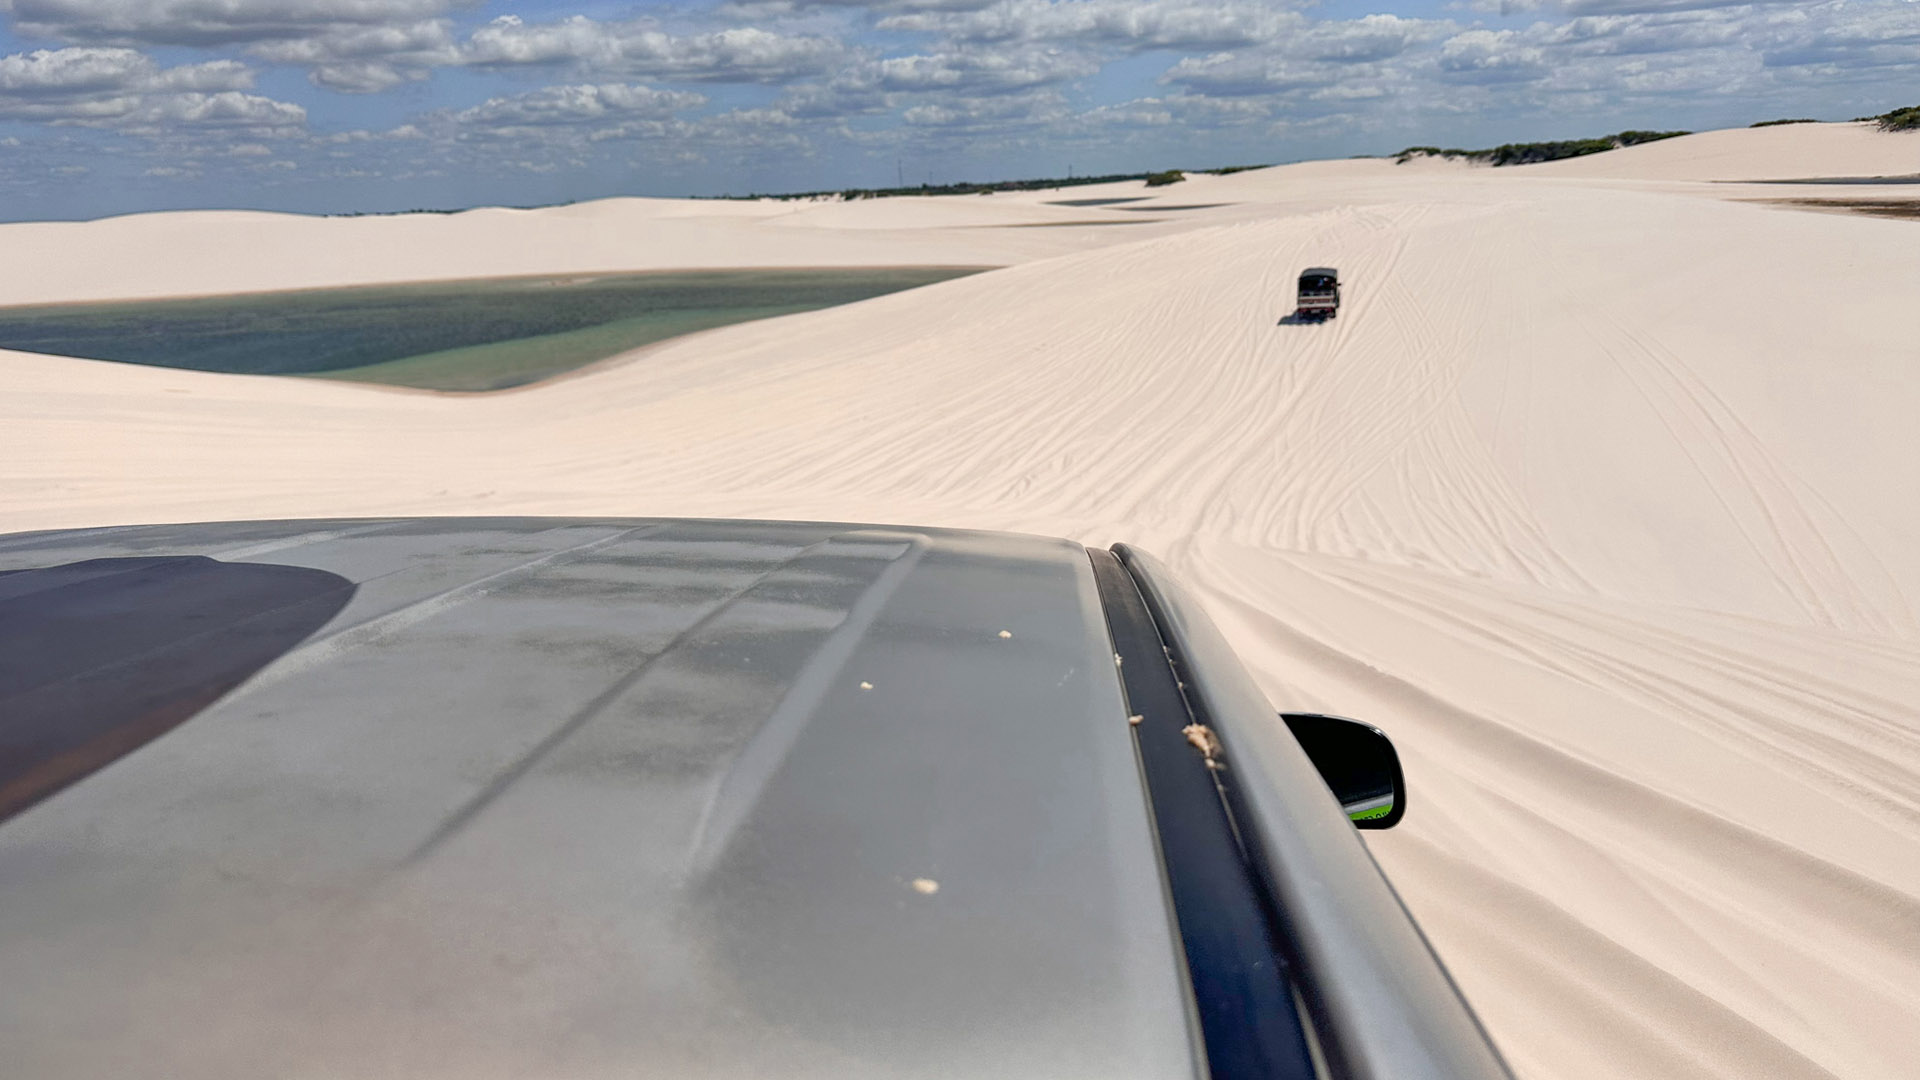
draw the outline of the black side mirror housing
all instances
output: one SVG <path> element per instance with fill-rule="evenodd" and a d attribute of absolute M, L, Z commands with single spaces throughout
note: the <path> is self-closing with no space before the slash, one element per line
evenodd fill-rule
<path fill-rule="evenodd" d="M 1285 713 L 1281 716 L 1357 829 L 1386 829 L 1398 823 L 1406 812 L 1406 788 L 1398 754 L 1389 738 L 1376 727 L 1347 718 L 1317 714 Z"/>

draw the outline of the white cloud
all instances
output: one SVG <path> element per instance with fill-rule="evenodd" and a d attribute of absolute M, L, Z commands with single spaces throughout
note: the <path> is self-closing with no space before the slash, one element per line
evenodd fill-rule
<path fill-rule="evenodd" d="M 269 62 L 308 67 L 314 84 L 346 93 L 374 93 L 425 77 L 432 66 L 454 62 L 456 51 L 450 27 L 444 20 L 425 20 L 411 23 L 369 26 L 350 25 L 329 28 L 301 37 L 263 42 L 250 48 L 249 53 Z"/>
<path fill-rule="evenodd" d="M 1747 31 L 1741 19 L 1723 11 L 1702 11 L 1665 15 L 1583 16 L 1562 24 L 1541 23 L 1529 31 L 1547 47 L 1565 47 L 1569 52 L 1581 55 L 1631 55 L 1740 45 Z"/>
<path fill-rule="evenodd" d="M 1002 0 L 997 4 L 933 7 L 882 17 L 877 24 L 881 29 L 935 33 L 959 42 L 1070 42 L 1079 46 L 1112 45 L 1135 49 L 1217 49 L 1272 41 L 1305 25 L 1305 17 L 1283 5 L 1232 0 L 1225 2 L 1195 2 L 1191 0 Z"/>
<path fill-rule="evenodd" d="M 12 10 L 16 30 L 23 35 L 85 44 L 235 48 L 267 61 L 307 67 L 315 84 L 343 92 L 375 92 L 424 77 L 430 67 L 454 60 L 449 12 L 474 5 L 480 0 L 0 0 L 0 10 Z"/>
<path fill-rule="evenodd" d="M 1526 81 L 1542 77 L 1546 73 L 1545 52 L 1538 47 L 1528 44 L 1518 31 L 1475 29 L 1459 33 L 1442 43 L 1437 65 L 1445 77 L 1461 81 L 1478 82 Z"/>
<path fill-rule="evenodd" d="M 649 22 L 605 22 L 577 16 L 551 23 L 531 24 L 509 14 L 477 29 L 458 51 L 459 62 L 479 67 L 570 66 L 592 71 L 663 80 L 751 83 L 780 82 L 828 73 L 855 52 L 837 39 L 814 35 L 785 35 L 753 27 L 732 28 L 712 33 L 676 36 L 663 32 Z"/>
<path fill-rule="evenodd" d="M 1406 18 L 1388 14 L 1372 14 L 1353 20 L 1319 22 L 1282 43 L 1279 49 L 1287 55 L 1318 61 L 1349 63 L 1382 61 L 1398 56 L 1417 45 L 1443 37 L 1452 26 L 1450 22 Z"/>
<path fill-rule="evenodd" d="M 17 33 L 28 37 L 117 44 L 215 46 L 293 40 L 352 27 L 386 26 L 442 16 L 458 8 L 472 6 L 471 0 L 0 0 L 0 11 L 11 12 Z"/>
<path fill-rule="evenodd" d="M 1865 69 L 1920 66 L 1920 2 L 1880 4 L 1828 4 L 1771 13 L 1761 21 L 1758 48 L 1764 64 L 1771 69 L 1803 68 L 1846 69 L 1848 74 L 1865 74 Z"/>
<path fill-rule="evenodd" d="M 1751 6 L 1757 4 L 1786 4 L 1800 2 L 1800 0 L 1559 0 L 1547 5 L 1573 15 L 1602 14 L 1632 14 L 1667 13 L 1707 9 Z"/>
<path fill-rule="evenodd" d="M 968 94 L 997 93 L 1035 88 L 1093 74 L 1100 65 L 1087 56 L 1050 49 L 998 49 L 905 56 L 880 60 L 843 74 L 842 84 L 895 93 L 956 92 Z"/>
<path fill-rule="evenodd" d="M 1264 95 L 1324 85 L 1329 81 L 1321 66 L 1287 57 L 1255 54 L 1218 53 L 1204 57 L 1181 59 L 1163 77 L 1164 82 L 1207 94 L 1230 96 Z"/>
<path fill-rule="evenodd" d="M 286 134 L 296 133 L 305 126 L 306 112 L 301 106 L 256 95 L 229 91 L 213 94 L 191 93 L 154 97 L 144 100 L 124 117 L 114 120 L 114 126 L 145 132 L 163 132 L 183 127 L 198 128 L 222 128 Z"/>
<path fill-rule="evenodd" d="M 759 108 L 733 110 L 697 120 L 687 126 L 682 133 L 682 145 L 698 145 L 714 151 L 782 151 L 805 155 L 814 149 L 798 120 L 783 110 Z M 665 156 L 682 165 L 691 159 L 704 159 L 706 155 L 687 149 L 677 149 Z"/>
<path fill-rule="evenodd" d="M 252 73 L 241 63 L 224 60 L 165 69 L 147 55 L 128 48 L 69 48 L 56 50 L 43 50 L 0 57 L 0 95 L 23 97 L 38 95 L 58 96 L 106 92 L 151 91 L 201 91 L 243 89 L 252 86 Z"/>
<path fill-rule="evenodd" d="M 581 63 L 607 67 L 618 62 L 622 56 L 620 34 L 605 23 L 576 15 L 555 23 L 528 25 L 519 15 L 502 15 L 475 31 L 461 49 L 461 58 L 467 63 L 477 65 L 523 65 Z"/>
<path fill-rule="evenodd" d="M 1400 80 L 1391 63 L 1410 59 L 1412 54 L 1460 29 L 1449 21 L 1412 19 L 1389 15 L 1370 15 L 1354 20 L 1324 20 L 1259 48 L 1236 50 L 1184 58 L 1166 72 L 1163 81 L 1205 94 L 1238 97 L 1280 94 L 1315 100 L 1361 100 L 1384 96 L 1384 84 Z M 1332 98 L 1325 93 L 1332 87 L 1347 87 L 1346 93 Z"/>
<path fill-rule="evenodd" d="M 1155 128 L 1169 126 L 1175 122 L 1175 114 L 1166 101 L 1158 98 L 1143 98 L 1122 103 L 1097 107 L 1089 111 L 1081 117 L 1082 122 L 1098 126 L 1133 127 Z"/>
<path fill-rule="evenodd" d="M 1037 125 L 1065 120 L 1068 113 L 1058 95 L 1050 92 L 979 98 L 957 98 L 913 106 L 904 110 L 902 117 L 907 124 L 921 128 L 963 129 L 1001 134 L 1012 128 Z"/>
<path fill-rule="evenodd" d="M 451 116 L 458 125 L 488 128 L 515 128 L 591 124 L 639 118 L 660 119 L 705 104 L 705 96 L 695 93 L 654 89 L 646 86 L 615 84 L 585 84 L 548 87 L 520 95 L 493 98 Z"/>
<path fill-rule="evenodd" d="M 227 59 L 164 69 L 148 55 L 126 48 L 79 47 L 0 56 L 0 118 L 139 131 L 168 126 L 257 128 L 264 131 L 289 132 L 305 126 L 305 111 L 300 106 L 242 92 L 252 86 L 252 73 L 242 64 Z"/>

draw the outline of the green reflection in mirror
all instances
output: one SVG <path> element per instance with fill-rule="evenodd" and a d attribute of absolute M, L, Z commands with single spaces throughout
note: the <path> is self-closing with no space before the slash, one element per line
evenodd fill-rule
<path fill-rule="evenodd" d="M 1360 804 L 1350 803 L 1342 804 L 1350 820 L 1357 822 L 1370 821 L 1386 818 L 1394 814 L 1395 806 L 1393 796 L 1388 796 Z"/>
<path fill-rule="evenodd" d="M 1404 780 L 1396 751 L 1385 734 L 1371 725 L 1345 718 L 1325 715 L 1288 713 L 1281 716 L 1350 820 L 1360 829 L 1382 829 L 1392 827 L 1404 816 L 1406 800 Z"/>

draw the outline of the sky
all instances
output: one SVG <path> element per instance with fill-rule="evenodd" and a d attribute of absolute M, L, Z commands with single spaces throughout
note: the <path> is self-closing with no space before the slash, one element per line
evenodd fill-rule
<path fill-rule="evenodd" d="M 1210 167 L 1392 152 L 1409 145 L 1480 147 L 1504 142 L 1594 136 L 1629 128 L 1705 130 L 1785 117 L 1847 119 L 1920 103 L 1920 0 L 1730 3 L 1696 0 L 707 0 L 685 3 L 469 0 L 0 0 L 0 220 L 85 219 L 146 210 L 227 207 L 327 213 L 545 204 L 613 195 L 722 195 Z"/>

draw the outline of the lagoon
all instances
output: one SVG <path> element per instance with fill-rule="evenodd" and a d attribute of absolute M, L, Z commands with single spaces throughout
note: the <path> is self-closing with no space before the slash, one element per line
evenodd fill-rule
<path fill-rule="evenodd" d="M 533 383 L 640 346 L 732 323 L 829 307 L 979 272 L 975 267 L 869 268 L 845 269 L 768 269 L 560 275 L 306 290 L 182 299 L 0 307 L 0 348 L 213 372 L 312 376 L 453 391 L 487 391 Z"/>

